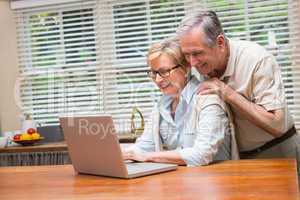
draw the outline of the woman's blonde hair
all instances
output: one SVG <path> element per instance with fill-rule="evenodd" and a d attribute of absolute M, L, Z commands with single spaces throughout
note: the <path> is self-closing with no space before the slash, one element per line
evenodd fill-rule
<path fill-rule="evenodd" d="M 177 64 L 181 65 L 186 71 L 188 64 L 182 52 L 180 47 L 178 38 L 176 37 L 169 37 L 159 42 L 152 44 L 148 51 L 147 60 L 148 62 L 159 57 L 160 55 L 164 53 L 168 55 L 173 58 L 176 63 Z"/>

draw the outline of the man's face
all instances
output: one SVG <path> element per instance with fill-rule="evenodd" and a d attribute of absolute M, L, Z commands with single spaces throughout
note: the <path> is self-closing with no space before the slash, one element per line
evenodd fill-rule
<path fill-rule="evenodd" d="M 179 37 L 181 48 L 184 55 L 187 60 L 191 65 L 197 69 L 199 73 L 205 76 L 212 77 L 220 77 L 225 70 L 226 63 L 224 67 L 224 44 L 221 43 L 224 41 L 219 41 L 213 47 L 209 47 L 205 42 L 205 35 L 201 29 L 196 27 L 190 30 L 190 31 Z"/>

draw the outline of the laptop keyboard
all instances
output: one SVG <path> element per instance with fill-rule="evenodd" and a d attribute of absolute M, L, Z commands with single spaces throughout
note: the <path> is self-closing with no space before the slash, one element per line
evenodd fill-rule
<path fill-rule="evenodd" d="M 166 164 L 156 163 L 126 163 L 127 171 L 128 169 L 128 174 L 138 173 L 142 172 L 155 170 L 163 168 L 167 167 L 166 166 Z"/>

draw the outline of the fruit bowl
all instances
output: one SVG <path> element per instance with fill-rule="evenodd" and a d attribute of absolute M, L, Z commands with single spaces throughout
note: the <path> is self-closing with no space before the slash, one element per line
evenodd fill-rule
<path fill-rule="evenodd" d="M 30 146 L 42 140 L 43 139 L 45 138 L 41 137 L 37 139 L 27 140 L 13 140 L 13 142 L 20 144 L 24 146 Z"/>

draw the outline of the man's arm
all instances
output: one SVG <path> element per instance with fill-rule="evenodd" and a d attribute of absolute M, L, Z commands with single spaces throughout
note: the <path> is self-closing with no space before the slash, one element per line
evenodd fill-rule
<path fill-rule="evenodd" d="M 256 103 L 251 102 L 223 82 L 216 78 L 213 78 L 209 80 L 202 83 L 199 87 L 199 94 L 217 94 L 227 103 L 237 110 L 248 120 L 257 126 L 263 129 L 272 135 L 272 136 L 277 137 L 281 136 L 285 129 L 284 117 L 285 113 L 283 109 L 279 109 L 271 111 L 267 111 L 263 106 L 255 104 Z"/>

